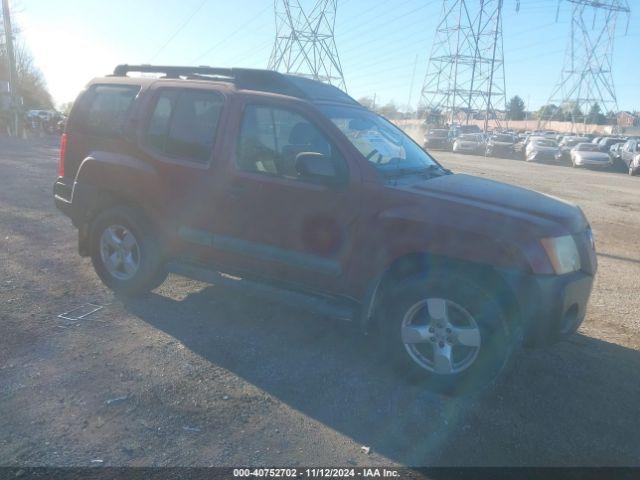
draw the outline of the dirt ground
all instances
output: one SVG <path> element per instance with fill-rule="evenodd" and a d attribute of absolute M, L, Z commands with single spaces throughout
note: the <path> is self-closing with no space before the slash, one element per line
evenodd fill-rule
<path fill-rule="evenodd" d="M 174 276 L 149 297 L 124 304 L 100 284 L 88 261 L 76 255 L 76 230 L 53 206 L 51 190 L 56 170 L 57 147 L 54 140 L 12 141 L 0 140 L 0 430 L 0 465 L 96 466 L 101 465 L 157 466 L 260 465 L 526 465 L 640 465 L 640 213 L 640 180 L 626 175 L 444 153 L 434 153 L 448 168 L 529 187 L 579 204 L 592 223 L 598 242 L 600 269 L 585 324 L 571 341 L 518 356 L 513 370 L 493 388 L 458 400 L 440 397 L 397 380 L 379 360 L 371 343 L 340 323 Z M 56 316 L 90 301 L 105 308 L 81 321 L 66 321 Z M 371 447 L 368 455 L 360 447 Z"/>

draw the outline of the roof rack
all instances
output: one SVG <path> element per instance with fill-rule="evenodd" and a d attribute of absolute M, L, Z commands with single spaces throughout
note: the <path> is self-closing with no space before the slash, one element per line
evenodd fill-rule
<path fill-rule="evenodd" d="M 133 65 L 123 64 L 116 67 L 113 74 L 115 76 L 126 76 L 129 72 L 146 73 L 158 73 L 163 74 L 170 78 L 178 78 L 182 76 L 204 75 L 219 76 L 230 78 L 234 77 L 232 69 L 226 68 L 214 68 L 206 66 L 193 67 L 173 66 L 139 65 Z"/>
<path fill-rule="evenodd" d="M 220 68 L 205 66 L 167 66 L 145 65 L 130 65 L 125 64 L 116 66 L 113 76 L 125 76 L 131 72 L 164 74 L 166 78 L 180 79 L 178 78 L 233 82 L 238 89 L 254 90 L 290 96 L 313 101 L 324 100 L 342 103 L 359 104 L 342 91 L 335 87 L 318 81 L 307 79 L 303 77 L 267 70 L 236 68 Z"/>

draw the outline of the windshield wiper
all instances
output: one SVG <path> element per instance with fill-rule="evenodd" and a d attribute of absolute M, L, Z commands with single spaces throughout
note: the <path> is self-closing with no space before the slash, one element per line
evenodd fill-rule
<path fill-rule="evenodd" d="M 430 178 L 436 177 L 445 174 L 452 173 L 436 164 L 420 168 L 406 168 L 400 167 L 390 170 L 381 172 L 387 178 L 394 178 L 403 176 L 414 175 L 426 176 Z"/>

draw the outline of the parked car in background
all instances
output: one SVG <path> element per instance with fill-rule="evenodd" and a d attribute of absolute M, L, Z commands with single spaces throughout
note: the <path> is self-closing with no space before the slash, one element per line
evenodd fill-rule
<path fill-rule="evenodd" d="M 570 159 L 570 152 L 574 147 L 580 143 L 586 143 L 590 142 L 588 138 L 584 137 L 570 136 L 566 136 L 560 141 L 559 146 L 563 155 L 566 159 Z"/>
<path fill-rule="evenodd" d="M 484 134 L 478 133 L 473 134 L 465 134 L 461 135 L 454 140 L 452 148 L 453 152 L 460 153 L 468 153 L 485 154 L 486 148 L 486 140 Z"/>
<path fill-rule="evenodd" d="M 624 144 L 626 141 L 626 139 L 617 137 L 603 137 L 598 144 L 601 151 L 606 153 L 610 152 L 611 147 L 616 144 Z"/>
<path fill-rule="evenodd" d="M 592 143 L 597 144 L 599 143 L 602 138 L 604 138 L 605 137 L 598 136 L 596 137 L 594 137 L 591 141 Z"/>
<path fill-rule="evenodd" d="M 526 137 L 523 144 L 524 150 L 528 146 L 531 141 L 538 140 L 545 140 L 546 138 L 542 135 L 537 134 L 533 134 Z"/>
<path fill-rule="evenodd" d="M 614 164 L 619 163 L 617 164 L 621 164 L 621 152 L 622 148 L 624 145 L 624 143 L 617 143 L 613 145 L 610 148 L 609 154 Z"/>
<path fill-rule="evenodd" d="M 600 149 L 599 145 L 585 142 L 578 144 L 572 148 L 570 153 L 571 159 L 571 163 L 573 167 L 595 167 L 606 168 L 611 167 L 613 163 L 608 153 L 602 152 Z"/>
<path fill-rule="evenodd" d="M 451 144 L 449 136 L 449 130 L 445 129 L 432 129 L 427 132 L 424 137 L 424 148 L 428 150 L 433 149 L 447 150 L 451 148 Z"/>
<path fill-rule="evenodd" d="M 513 352 L 523 346 L 546 345 L 573 335 L 584 319 L 598 261 L 591 229 L 581 208 L 533 191 L 445 169 L 406 134 L 335 87 L 301 77 L 263 70 L 121 65 L 112 76 L 92 80 L 73 106 L 62 140 L 54 197 L 57 207 L 71 218 L 78 231 L 79 254 L 90 257 L 100 280 L 120 295 L 140 296 L 158 287 L 170 272 L 218 285 L 227 285 L 351 322 L 365 332 L 380 333 L 382 358 L 409 379 L 425 381 L 430 388 L 452 394 L 488 384 L 503 370 Z M 132 76 L 128 73 L 158 73 L 164 78 Z"/>
<path fill-rule="evenodd" d="M 516 140 L 514 136 L 510 134 L 505 134 L 503 133 L 490 136 L 486 148 L 486 155 L 490 156 L 507 157 L 514 157 Z"/>
<path fill-rule="evenodd" d="M 625 167 L 627 168 L 629 175 L 635 175 L 639 173 L 640 169 L 640 139 L 632 138 L 627 141 L 620 149 L 620 158 Z"/>
<path fill-rule="evenodd" d="M 470 125 L 455 125 L 451 126 L 450 131 L 450 138 L 454 139 L 464 134 L 468 134 L 483 133 L 479 126 L 473 124 Z"/>
<path fill-rule="evenodd" d="M 556 142 L 554 140 L 541 138 L 530 140 L 525 150 L 525 161 L 540 161 L 551 160 L 560 161 L 562 158 L 562 153 Z"/>

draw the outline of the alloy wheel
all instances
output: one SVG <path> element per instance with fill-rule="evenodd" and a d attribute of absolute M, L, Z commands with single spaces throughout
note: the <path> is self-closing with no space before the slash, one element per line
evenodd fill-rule
<path fill-rule="evenodd" d="M 441 298 L 427 298 L 415 304 L 406 312 L 401 325 L 401 336 L 405 349 L 414 362 L 427 371 L 440 375 L 448 375 L 460 373 L 469 368 L 476 360 L 481 347 L 482 340 L 480 330 L 474 318 L 465 308 L 453 301 Z"/>
<path fill-rule="evenodd" d="M 100 251 L 102 263 L 111 276 L 119 280 L 128 281 L 135 276 L 140 267 L 140 248 L 137 240 L 131 231 L 125 227 L 120 225 L 113 225 L 106 228 L 103 232 L 100 239 Z"/>

